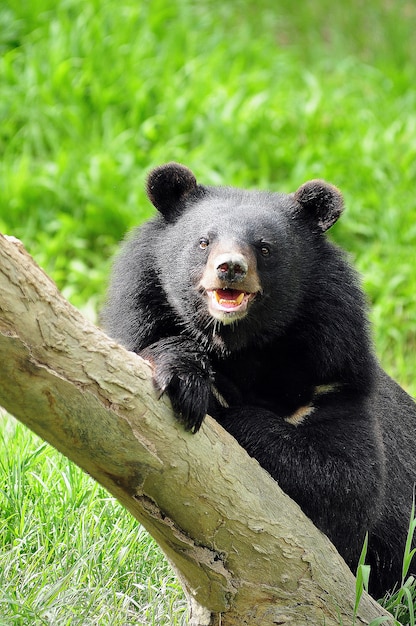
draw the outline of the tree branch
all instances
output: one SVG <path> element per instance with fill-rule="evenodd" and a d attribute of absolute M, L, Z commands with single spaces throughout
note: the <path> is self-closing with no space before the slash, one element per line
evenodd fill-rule
<path fill-rule="evenodd" d="M 194 435 L 185 432 L 173 417 L 167 398 L 158 399 L 152 386 L 150 366 L 136 355 L 126 351 L 89 322 L 61 296 L 53 282 L 38 268 L 19 242 L 0 236 L 0 403 L 11 413 L 73 461 L 105 487 L 141 522 L 156 540 L 176 569 L 190 601 L 193 626 L 251 624 L 269 626 L 277 624 L 352 624 L 355 595 L 355 579 L 328 539 L 320 533 L 261 467 L 212 419 L 207 417 L 200 431 Z M 367 624 L 378 615 L 389 615 L 373 600 L 364 593 L 355 624 Z"/>

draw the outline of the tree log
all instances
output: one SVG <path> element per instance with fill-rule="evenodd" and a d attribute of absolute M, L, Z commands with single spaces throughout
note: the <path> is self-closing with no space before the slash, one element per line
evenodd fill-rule
<path fill-rule="evenodd" d="M 297 626 L 353 624 L 355 578 L 331 543 L 281 490 L 276 482 L 211 418 L 207 417 L 200 431 L 194 435 L 184 431 L 174 418 L 167 397 L 158 398 L 152 385 L 150 365 L 118 345 L 87 320 L 61 296 L 55 285 L 33 261 L 18 240 L 0 236 L 0 402 L 8 411 L 97 480 L 141 522 L 161 547 L 176 570 L 190 601 L 190 623 L 194 626 L 225 626 L 293 624 Z M 368 624 L 374 618 L 389 614 L 364 592 L 354 624 Z"/>

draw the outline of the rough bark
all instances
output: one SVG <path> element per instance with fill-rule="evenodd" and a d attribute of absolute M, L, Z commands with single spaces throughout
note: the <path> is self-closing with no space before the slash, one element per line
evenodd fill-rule
<path fill-rule="evenodd" d="M 144 525 L 161 547 L 177 571 L 190 601 L 191 612 L 190 623 L 195 626 L 221 625 L 225 626 L 293 624 L 297 626 L 352 624 L 355 595 L 355 579 L 329 540 L 319 532 L 262 468 L 209 416 L 196 436 L 185 432 L 173 417 L 167 398 L 158 399 L 152 386 L 150 366 L 136 355 L 126 351 L 89 322 L 60 295 L 55 285 L 35 264 L 18 241 L 0 236 L 0 403 L 11 413 L 73 461 L 105 487 Z M 379 615 L 389 615 L 365 593 L 354 624 L 367 624 Z"/>

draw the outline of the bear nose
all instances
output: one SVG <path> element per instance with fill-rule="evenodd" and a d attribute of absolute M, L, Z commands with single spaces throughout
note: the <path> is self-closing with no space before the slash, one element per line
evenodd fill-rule
<path fill-rule="evenodd" d="M 215 260 L 215 265 L 218 278 L 223 281 L 230 282 L 235 282 L 243 280 L 246 276 L 248 271 L 248 265 L 244 255 L 237 253 L 225 253 L 218 256 Z"/>

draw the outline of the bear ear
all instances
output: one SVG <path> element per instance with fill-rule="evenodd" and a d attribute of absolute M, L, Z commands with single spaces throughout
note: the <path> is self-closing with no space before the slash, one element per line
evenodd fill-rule
<path fill-rule="evenodd" d="M 337 220 L 341 214 L 344 208 L 344 202 L 341 192 L 334 186 L 322 180 L 317 179 L 309 181 L 304 184 L 295 192 L 294 197 L 301 206 L 304 213 L 312 223 L 315 231 L 324 232 L 330 228 Z"/>
<path fill-rule="evenodd" d="M 177 215 L 178 207 L 186 196 L 191 192 L 197 190 L 197 183 L 194 174 L 186 167 L 177 163 L 172 162 L 167 164 L 157 167 L 150 172 L 147 179 L 147 195 L 154 206 L 167 218 Z"/>

